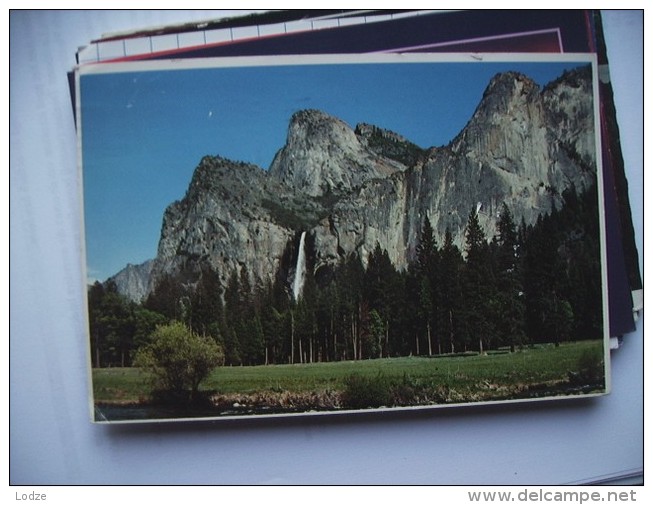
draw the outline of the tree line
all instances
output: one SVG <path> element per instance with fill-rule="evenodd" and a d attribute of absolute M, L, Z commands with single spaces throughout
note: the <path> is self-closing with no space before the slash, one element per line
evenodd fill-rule
<path fill-rule="evenodd" d="M 468 216 L 462 250 L 455 245 L 448 229 L 439 245 L 428 217 L 424 218 L 414 258 L 404 270 L 399 271 L 379 244 L 369 255 L 365 265 L 358 255 L 351 255 L 329 270 L 328 275 L 307 275 L 301 296 L 295 301 L 287 281 L 287 272 L 281 269 L 273 280 L 255 286 L 246 266 L 232 274 L 223 290 L 217 272 L 205 267 L 194 282 L 184 283 L 179 278 L 165 277 L 140 305 L 118 295 L 115 285 L 97 283 L 89 288 L 89 321 L 93 366 L 130 366 L 136 350 L 146 343 L 157 326 L 170 321 L 181 321 L 198 334 L 210 336 L 222 347 L 226 365 L 249 365 L 354 360 L 401 356 L 430 356 L 453 353 L 513 350 L 531 344 L 602 338 L 602 299 L 598 212 L 596 186 L 578 195 L 573 187 L 563 193 L 561 208 L 540 216 L 535 224 L 517 223 L 505 204 L 498 217 L 496 237 L 486 237 L 474 208 Z"/>

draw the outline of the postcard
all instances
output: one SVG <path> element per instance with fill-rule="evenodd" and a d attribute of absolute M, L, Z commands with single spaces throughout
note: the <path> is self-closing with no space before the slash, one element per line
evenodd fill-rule
<path fill-rule="evenodd" d="M 595 55 L 569 54 L 388 54 L 211 58 L 82 65 L 76 71 L 76 105 L 83 201 L 88 315 L 88 349 L 92 420 L 102 423 L 346 414 L 601 396 L 610 391 L 602 170 L 598 108 L 598 80 Z"/>

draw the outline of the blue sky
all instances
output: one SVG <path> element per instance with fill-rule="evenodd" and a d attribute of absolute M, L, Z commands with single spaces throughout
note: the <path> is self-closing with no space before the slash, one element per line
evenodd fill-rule
<path fill-rule="evenodd" d="M 299 109 L 317 108 L 342 119 L 353 127 L 362 121 L 395 131 L 423 147 L 445 145 L 463 128 L 478 104 L 489 81 L 498 72 L 516 69 L 543 85 L 582 62 L 551 63 L 432 63 L 319 65 L 168 70 L 82 75 L 80 79 L 82 140 L 87 265 L 89 281 L 106 279 L 130 263 L 137 264 L 156 256 L 164 209 L 174 201 L 183 198 L 195 168 L 203 155 L 218 155 L 268 168 L 275 154 L 284 144 L 290 116 Z"/>

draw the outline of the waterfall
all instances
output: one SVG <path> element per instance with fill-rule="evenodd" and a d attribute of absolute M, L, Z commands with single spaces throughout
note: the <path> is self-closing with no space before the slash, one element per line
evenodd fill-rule
<path fill-rule="evenodd" d="M 301 235 L 299 246 L 298 254 L 297 263 L 295 271 L 295 275 L 293 285 L 293 294 L 295 301 L 298 301 L 304 283 L 306 266 L 306 261 L 305 257 L 304 248 L 305 238 L 306 232 L 304 231 Z"/>

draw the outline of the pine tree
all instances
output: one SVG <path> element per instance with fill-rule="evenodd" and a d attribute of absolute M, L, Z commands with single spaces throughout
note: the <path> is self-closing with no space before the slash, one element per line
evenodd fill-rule
<path fill-rule="evenodd" d="M 363 282 L 365 270 L 360 259 L 357 255 L 352 254 L 347 258 L 342 266 L 338 271 L 338 283 L 340 291 L 339 298 L 341 301 L 341 322 L 344 328 L 347 343 L 346 350 L 346 355 L 355 360 L 360 358 L 360 319 L 362 308 L 362 298 Z"/>
<path fill-rule="evenodd" d="M 559 212 L 554 208 L 550 215 L 540 217 L 528 236 L 526 250 L 524 283 L 526 298 L 527 332 L 538 342 L 553 342 L 557 345 L 563 340 L 568 338 L 574 323 L 573 309 L 566 296 L 565 283 L 566 274 L 565 263 L 559 253 L 565 232 L 559 217 Z"/>
<path fill-rule="evenodd" d="M 233 271 L 229 279 L 225 293 L 225 327 L 224 342 L 225 362 L 230 365 L 237 365 L 241 364 L 241 357 L 239 337 L 240 309 L 241 311 L 240 300 L 240 289 L 238 273 Z"/>
<path fill-rule="evenodd" d="M 490 252 L 486 237 L 479 223 L 476 211 L 472 210 L 469 215 L 465 237 L 465 248 L 466 258 L 463 281 L 464 302 L 465 306 L 463 320 L 465 331 L 465 345 L 470 346 L 477 341 L 479 352 L 483 353 L 489 346 L 494 335 L 494 330 L 492 326 L 492 308 L 496 303 L 496 292 L 494 288 Z"/>
<path fill-rule="evenodd" d="M 184 312 L 183 299 L 190 294 L 182 285 L 179 279 L 171 275 L 165 274 L 159 281 L 154 289 L 148 296 L 143 305 L 149 309 L 164 315 L 169 320 L 183 321 Z"/>
<path fill-rule="evenodd" d="M 274 282 L 268 280 L 260 295 L 261 301 L 259 309 L 264 348 L 264 364 L 269 364 L 280 363 L 284 361 L 282 356 L 283 342 L 283 337 L 286 333 L 284 323 L 285 319 L 282 304 L 279 304 L 276 298 L 277 289 Z"/>
<path fill-rule="evenodd" d="M 241 269 L 238 284 L 238 291 L 235 329 L 239 344 L 240 357 L 243 364 L 250 365 L 259 364 L 263 362 L 264 358 L 264 346 L 262 326 L 256 308 L 252 286 L 249 274 L 247 267 L 243 266 Z"/>
<path fill-rule="evenodd" d="M 391 261 L 387 251 L 382 249 L 378 241 L 375 248 L 369 256 L 367 268 L 364 277 L 364 296 L 367 301 L 370 311 L 374 310 L 382 323 L 383 331 L 383 337 L 377 347 L 378 357 L 388 354 L 390 333 L 398 322 L 399 309 L 398 304 L 402 302 L 398 298 L 402 293 L 400 276 Z"/>
<path fill-rule="evenodd" d="M 129 366 L 131 362 L 131 354 L 134 349 L 134 337 L 136 330 L 136 322 L 134 314 L 135 305 L 117 292 L 117 288 L 114 282 L 107 282 L 104 286 L 97 281 L 90 289 L 88 299 L 90 333 L 94 367 L 109 366 Z"/>
<path fill-rule="evenodd" d="M 404 324 L 404 335 L 401 343 L 401 347 L 395 345 L 395 349 L 400 349 L 400 354 L 404 355 L 409 354 L 416 355 L 420 355 L 424 347 L 424 343 L 420 342 L 424 325 L 421 317 L 416 317 L 417 309 L 420 306 L 421 300 L 420 294 L 421 276 L 416 262 L 410 262 L 404 275 L 405 291 L 403 314 Z"/>
<path fill-rule="evenodd" d="M 419 241 L 416 247 L 416 260 L 420 273 L 430 279 L 433 277 L 437 259 L 437 247 L 432 226 L 428 217 L 425 217 L 421 231 Z"/>
<path fill-rule="evenodd" d="M 456 352 L 460 337 L 459 320 L 464 307 L 461 289 L 461 275 L 464 264 L 460 250 L 453 243 L 453 237 L 448 227 L 445 232 L 444 243 L 440 254 L 439 283 L 438 326 L 443 342 L 450 353 Z"/>
<path fill-rule="evenodd" d="M 520 252 L 520 247 L 517 230 L 511 212 L 504 202 L 497 225 L 498 235 L 496 239 L 497 246 L 496 251 L 497 258 L 496 265 L 497 313 L 495 313 L 494 322 L 500 341 L 509 345 L 514 352 L 516 346 L 522 346 L 525 340 L 525 309 Z"/>
<path fill-rule="evenodd" d="M 219 329 L 224 317 L 224 308 L 222 302 L 222 290 L 217 272 L 209 268 L 204 268 L 201 273 L 195 288 L 190 297 L 190 307 L 188 324 L 192 331 L 204 336 L 209 335 L 215 338 L 219 336 Z"/>
<path fill-rule="evenodd" d="M 337 288 L 335 280 L 331 278 L 328 283 L 324 284 L 316 290 L 316 334 L 319 350 L 319 355 L 322 361 L 334 361 L 339 359 L 338 347 L 341 339 L 338 334 L 337 317 L 340 302 Z"/>
<path fill-rule="evenodd" d="M 295 332 L 297 348 L 300 363 L 312 363 L 315 359 L 315 352 L 317 348 L 315 341 L 317 332 L 317 322 L 316 318 L 317 304 L 317 289 L 313 275 L 306 275 L 302 290 L 302 294 L 295 306 L 294 321 L 295 319 Z"/>
<path fill-rule="evenodd" d="M 416 262 L 418 278 L 418 295 L 419 300 L 417 310 L 423 325 L 425 337 L 426 350 L 429 356 L 435 352 L 433 342 L 436 335 L 436 320 L 438 296 L 438 251 L 432 227 L 428 217 L 425 217 L 422 228 L 419 242 L 416 248 Z M 439 354 L 442 351 L 438 338 L 436 345 Z"/>

